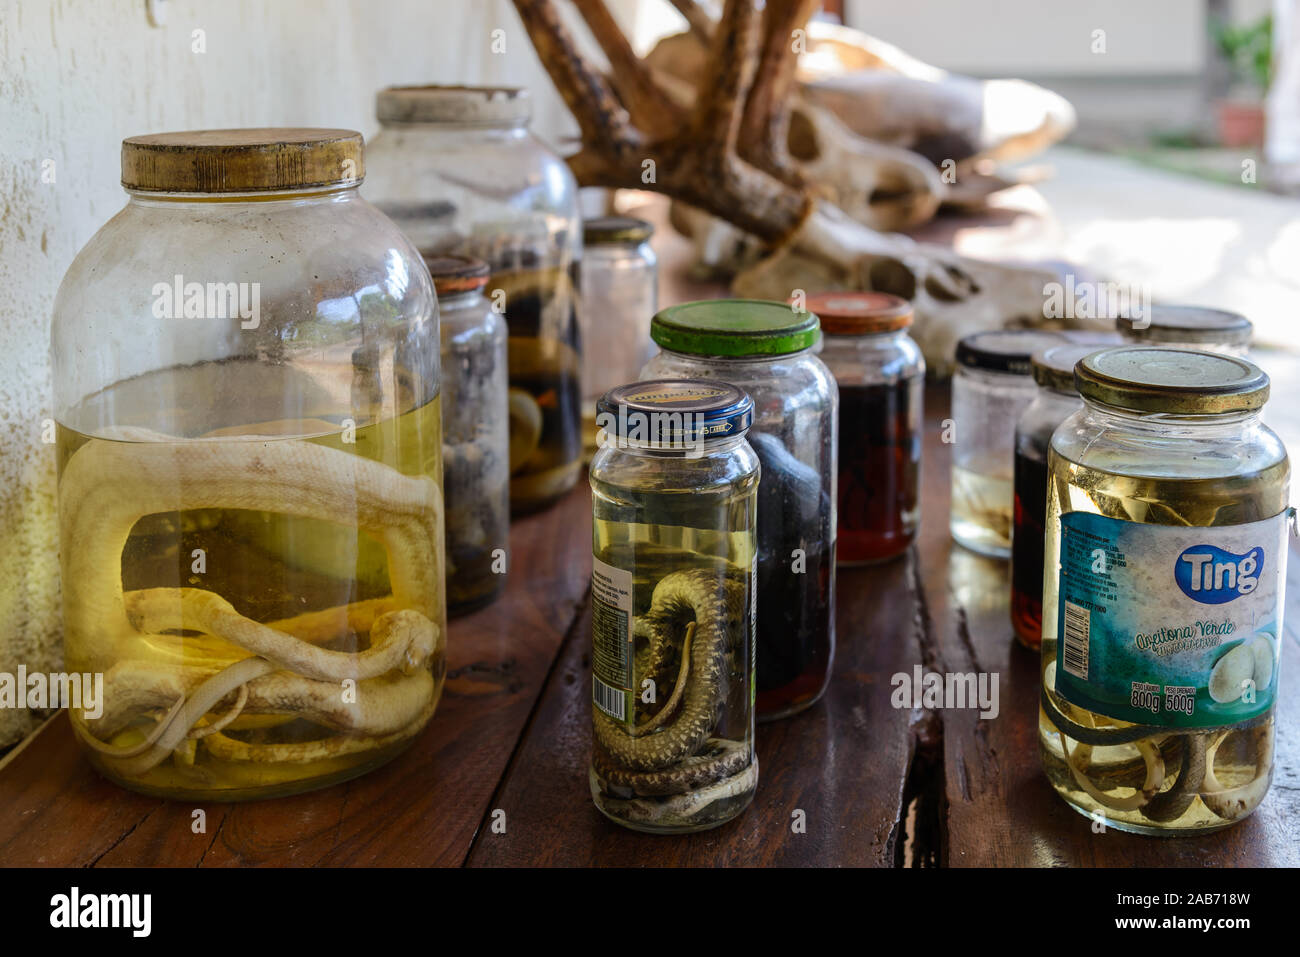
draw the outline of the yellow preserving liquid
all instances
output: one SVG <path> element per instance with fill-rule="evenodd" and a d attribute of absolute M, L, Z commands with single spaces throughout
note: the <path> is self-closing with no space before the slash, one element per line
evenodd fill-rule
<path fill-rule="evenodd" d="M 1130 522 L 1170 526 L 1234 526 L 1269 519 L 1286 508 L 1289 467 L 1285 460 L 1261 471 L 1211 478 L 1184 479 L 1113 474 L 1070 461 L 1052 450 L 1047 507 L 1041 666 L 1045 706 L 1040 705 L 1039 742 L 1044 768 L 1053 787 L 1071 805 L 1120 829 L 1155 835 L 1206 832 L 1226 827 L 1253 811 L 1265 793 L 1273 771 L 1274 711 L 1243 725 L 1225 728 L 1154 728 L 1144 734 L 1139 726 L 1071 704 L 1057 690 L 1059 567 L 1061 556 L 1060 516 L 1066 512 L 1087 512 Z M 1081 741 L 1063 729 L 1048 711 L 1056 711 L 1095 742 Z"/>
<path fill-rule="evenodd" d="M 420 732 L 437 706 L 445 671 L 444 551 L 441 481 L 441 423 L 438 397 L 401 414 L 356 420 L 328 412 L 342 403 L 324 391 L 314 396 L 287 372 L 235 361 L 168 370 L 127 381 L 87 400 L 71 418 L 93 425 L 97 438 L 61 425 L 57 436 L 67 670 L 105 676 L 99 714 L 73 708 L 73 725 L 90 759 L 107 776 L 133 789 L 166 796 L 235 799 L 292 793 L 354 777 L 392 758 Z M 299 415 L 256 419 L 256 412 L 290 406 L 290 395 Z M 227 393 L 221 401 L 203 402 L 206 389 Z"/>

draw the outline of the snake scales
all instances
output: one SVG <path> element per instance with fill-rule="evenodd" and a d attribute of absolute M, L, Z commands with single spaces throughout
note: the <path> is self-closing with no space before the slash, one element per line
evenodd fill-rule
<path fill-rule="evenodd" d="M 757 765 L 747 733 L 743 742 L 714 736 L 724 714 L 735 671 L 742 669 L 748 630 L 747 586 L 738 574 L 722 575 L 711 569 L 694 569 L 669 573 L 656 584 L 648 610 L 634 620 L 633 634 L 638 643 L 634 673 L 637 680 L 652 679 L 655 689 L 674 689 L 652 714 L 652 705 L 639 704 L 630 727 L 593 708 L 596 741 L 594 770 L 604 785 L 604 803 L 630 819 L 645 822 L 689 819 L 720 799 L 747 793 L 757 780 Z"/>
<path fill-rule="evenodd" d="M 441 494 L 433 479 L 405 475 L 385 464 L 313 443 L 260 436 L 183 441 L 140 429 L 120 429 L 85 443 L 68 460 L 59 485 L 63 553 L 70 587 L 65 587 L 65 623 L 83 656 L 82 667 L 105 674 L 104 713 L 74 722 L 80 737 L 113 772 L 132 778 L 146 773 L 171 756 L 190 764 L 198 747 L 223 760 L 303 764 L 388 746 L 417 734 L 433 711 L 444 662 Z M 392 595 L 263 624 L 243 616 L 222 596 L 200 588 L 156 588 L 124 593 L 120 571 L 123 550 L 137 520 L 159 511 L 205 509 L 246 509 L 354 524 L 375 537 L 386 550 Z M 307 719 L 328 735 L 314 740 L 254 744 L 225 733 L 237 719 L 246 727 L 269 727 L 294 718 Z M 113 737 L 157 715 L 140 742 L 117 744 Z M 369 645 L 354 653 L 325 647 L 364 633 Z"/>

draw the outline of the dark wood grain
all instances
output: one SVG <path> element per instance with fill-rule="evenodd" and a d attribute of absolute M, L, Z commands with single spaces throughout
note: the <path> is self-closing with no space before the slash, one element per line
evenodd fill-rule
<path fill-rule="evenodd" d="M 504 594 L 494 605 L 450 624 L 448 650 L 449 676 L 438 711 L 426 731 L 394 762 L 358 779 L 305 795 L 233 805 L 174 802 L 134 795 L 101 779 L 79 754 L 65 715 L 57 718 L 0 772 L 0 865 L 375 865 L 457 865 L 461 864 L 588 585 L 590 551 L 589 494 L 584 483 L 551 511 L 512 524 L 512 566 Z M 196 808 L 206 813 L 206 830 L 196 834 L 192 824 Z"/>

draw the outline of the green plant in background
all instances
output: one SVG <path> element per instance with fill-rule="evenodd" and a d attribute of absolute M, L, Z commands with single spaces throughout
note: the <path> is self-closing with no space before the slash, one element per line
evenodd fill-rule
<path fill-rule="evenodd" d="M 1271 15 L 1267 15 L 1254 22 L 1242 25 L 1218 24 L 1215 28 L 1215 40 L 1222 54 L 1228 62 L 1235 80 L 1252 86 L 1262 93 L 1267 90 L 1271 76 L 1273 19 Z"/>

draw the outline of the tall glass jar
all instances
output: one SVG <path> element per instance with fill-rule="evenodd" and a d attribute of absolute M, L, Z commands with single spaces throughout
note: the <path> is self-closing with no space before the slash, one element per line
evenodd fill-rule
<path fill-rule="evenodd" d="M 1082 406 L 1074 381 L 1074 367 L 1086 355 L 1101 349 L 1097 344 L 1060 344 L 1035 354 L 1031 361 L 1033 378 L 1038 388 L 1036 396 L 1020 417 L 1016 425 L 1014 472 L 1014 523 L 1012 541 L 1011 617 L 1015 637 L 1027 647 L 1037 650 L 1041 641 L 1042 586 L 1047 488 L 1047 465 L 1050 440 L 1057 426 Z"/>
<path fill-rule="evenodd" d="M 957 346 L 957 367 L 952 380 L 952 416 L 955 433 L 952 460 L 950 528 L 954 541 L 974 551 L 996 558 L 1010 558 L 1014 508 L 1013 477 L 1015 424 L 1037 393 L 1029 362 L 1034 353 L 1065 341 L 1060 334 L 1028 330 L 995 330 L 966 336 Z"/>
<path fill-rule="evenodd" d="M 58 289 L 51 334 L 57 445 L 66 660 L 70 671 L 103 674 L 102 706 L 70 709 L 73 727 L 89 758 L 105 775 L 135 790 L 185 799 L 236 799 L 290 793 L 353 777 L 391 758 L 421 731 L 437 704 L 446 670 L 439 343 L 436 300 L 421 258 L 392 223 L 357 194 L 363 163 L 361 135 L 343 130 L 254 129 L 136 136 L 122 143 L 122 179 L 129 201 L 81 250 Z"/>
<path fill-rule="evenodd" d="M 1246 360 L 1208 353 L 1138 347 L 1102 351 L 1080 361 L 1074 376 L 1085 406 L 1060 425 L 1051 441 L 1043 611 L 1040 749 L 1048 779 L 1061 796 L 1077 809 L 1120 829 L 1155 835 L 1202 833 L 1223 828 L 1251 813 L 1263 799 L 1272 780 L 1280 644 L 1287 554 L 1289 463 L 1283 444 L 1258 418 L 1269 391 L 1268 377 Z"/>
<path fill-rule="evenodd" d="M 633 380 L 654 351 L 649 335 L 650 320 L 657 310 L 658 263 L 649 241 L 654 229 L 648 222 L 631 217 L 609 216 L 586 220 L 583 225 L 585 246 L 580 272 L 580 314 L 584 358 L 583 373 L 585 427 L 588 454 L 594 453 L 597 432 L 595 422 L 597 400 L 610 389 Z"/>
<path fill-rule="evenodd" d="M 907 333 L 914 313 L 905 299 L 882 293 L 828 292 L 809 296 L 807 305 L 820 319 L 824 338 L 820 356 L 837 381 L 840 403 L 837 555 L 841 566 L 888 560 L 902 554 L 914 540 L 921 519 L 920 482 L 925 365 L 920 349 Z"/>
<path fill-rule="evenodd" d="M 821 696 L 829 678 L 835 643 L 836 458 L 838 395 L 834 377 L 812 351 L 820 337 L 818 316 L 773 301 L 718 300 L 689 303 L 661 310 L 652 321 L 651 336 L 662 349 L 643 369 L 643 378 L 712 378 L 731 383 L 747 391 L 754 400 L 754 425 L 747 437 L 763 465 L 763 479 L 759 489 L 757 661 L 757 717 L 762 722 L 806 710 Z"/>
<path fill-rule="evenodd" d="M 1130 344 L 1214 352 L 1243 357 L 1248 353 L 1253 336 L 1253 324 L 1243 316 L 1229 311 L 1187 305 L 1154 305 L 1140 318 L 1119 317 L 1116 321 L 1116 328 L 1125 342 Z"/>
<path fill-rule="evenodd" d="M 504 313 L 508 329 L 511 496 L 511 512 L 523 515 L 554 503 L 576 484 L 581 466 L 581 357 L 575 275 L 582 248 L 576 181 L 563 160 L 528 131 L 532 105 L 525 90 L 493 87 L 420 86 L 388 88 L 377 94 L 377 114 L 381 128 L 369 148 L 366 195 L 402 228 L 425 256 L 462 254 L 487 261 L 492 271 L 486 297 Z"/>
<path fill-rule="evenodd" d="M 426 260 L 438 298 L 441 324 L 443 458 L 446 522 L 448 613 L 457 615 L 482 607 L 496 599 L 502 590 L 508 565 L 509 485 L 508 383 L 505 323 L 483 296 L 490 268 L 480 260 L 463 257 L 431 257 Z"/>
<path fill-rule="evenodd" d="M 593 507 L 592 651 L 593 673 L 593 755 L 589 778 L 595 805 L 610 819 L 635 830 L 681 834 L 717 826 L 741 813 L 751 802 L 757 782 L 753 704 L 756 494 L 759 483 L 759 460 L 744 438 L 752 416 L 752 401 L 742 390 L 721 382 L 688 379 L 639 382 L 610 391 L 600 403 L 601 446 L 590 466 Z"/>

